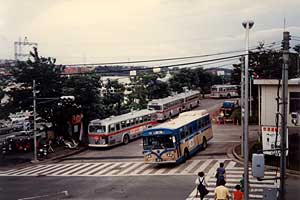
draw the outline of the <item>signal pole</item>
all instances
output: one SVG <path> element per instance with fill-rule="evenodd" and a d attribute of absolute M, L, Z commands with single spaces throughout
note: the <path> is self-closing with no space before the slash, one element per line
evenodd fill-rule
<path fill-rule="evenodd" d="M 285 200 L 285 183 L 286 163 L 286 145 L 287 129 L 287 106 L 288 100 L 287 102 L 288 92 L 288 72 L 289 52 L 289 48 L 290 48 L 289 44 L 290 36 L 289 32 L 285 31 L 283 33 L 283 39 L 282 43 L 283 55 L 282 76 L 282 105 L 281 112 L 282 116 L 281 125 L 281 137 L 280 145 L 281 149 L 280 164 L 280 200 Z"/>

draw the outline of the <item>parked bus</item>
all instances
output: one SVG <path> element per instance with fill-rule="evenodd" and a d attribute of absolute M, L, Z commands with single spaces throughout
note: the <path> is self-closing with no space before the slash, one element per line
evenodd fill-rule
<path fill-rule="evenodd" d="M 194 154 L 200 149 L 205 149 L 209 140 L 213 138 L 213 134 L 210 119 L 209 113 L 205 110 L 196 110 L 190 111 L 180 114 L 177 118 L 161 124 L 153 128 L 147 130 L 143 132 L 143 145 L 144 163 L 176 163 L 185 162 L 188 158 Z"/>
<path fill-rule="evenodd" d="M 215 98 L 225 98 L 238 97 L 239 95 L 240 86 L 238 85 L 213 85 L 211 88 L 211 93 L 210 97 Z"/>
<path fill-rule="evenodd" d="M 184 92 L 176 95 L 160 99 L 155 99 L 149 102 L 148 105 L 148 109 L 151 110 L 156 110 L 157 114 L 157 120 L 162 121 L 173 117 L 186 110 L 189 110 L 199 105 L 200 97 L 200 92 L 191 90 L 191 91 Z"/>
<path fill-rule="evenodd" d="M 88 130 L 89 146 L 92 147 L 106 147 L 116 145 L 122 143 L 126 144 L 130 142 L 130 140 L 139 137 L 145 129 L 149 128 L 157 124 L 156 119 L 156 112 L 151 110 L 143 109 L 144 110 L 135 111 L 125 114 L 118 116 L 113 116 L 105 119 L 99 120 L 100 119 L 92 120 L 89 124 Z"/>

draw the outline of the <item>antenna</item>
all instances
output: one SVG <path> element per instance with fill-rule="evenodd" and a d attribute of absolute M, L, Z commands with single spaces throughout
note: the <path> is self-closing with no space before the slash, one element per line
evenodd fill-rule
<path fill-rule="evenodd" d="M 286 28 L 286 18 L 284 16 L 284 32 Z"/>

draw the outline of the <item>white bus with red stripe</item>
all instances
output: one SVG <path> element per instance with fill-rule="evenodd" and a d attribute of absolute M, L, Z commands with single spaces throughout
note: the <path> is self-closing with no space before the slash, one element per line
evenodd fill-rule
<path fill-rule="evenodd" d="M 192 90 L 182 93 L 178 94 L 183 97 L 184 101 L 183 111 L 191 110 L 191 109 L 196 107 L 199 106 L 200 102 L 200 98 L 201 96 L 200 91 Z"/>
<path fill-rule="evenodd" d="M 238 85 L 213 85 L 211 88 L 211 93 L 210 97 L 213 98 L 225 98 L 238 97 L 239 95 L 240 86 Z"/>
<path fill-rule="evenodd" d="M 129 113 L 117 116 L 113 116 L 105 119 L 99 120 L 101 119 L 92 120 L 89 124 L 88 131 L 89 147 L 106 147 L 116 145 L 122 143 L 127 144 L 130 140 L 141 136 L 142 132 L 147 129 L 157 124 L 156 117 L 156 112 L 152 110 L 144 109 L 142 110 L 134 111 Z"/>
<path fill-rule="evenodd" d="M 163 121 L 167 119 L 171 118 L 186 110 L 189 110 L 195 107 L 199 104 L 200 98 L 200 92 L 191 90 L 186 92 L 160 99 L 155 99 L 149 102 L 148 105 L 148 109 L 151 110 L 156 110 L 157 114 L 157 120 L 159 121 Z"/>

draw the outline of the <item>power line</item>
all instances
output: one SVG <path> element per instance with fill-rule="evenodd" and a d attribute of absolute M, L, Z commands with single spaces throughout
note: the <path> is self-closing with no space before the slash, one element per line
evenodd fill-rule
<path fill-rule="evenodd" d="M 144 63 L 155 62 L 162 62 L 166 61 L 183 60 L 196 58 L 200 58 L 213 56 L 217 56 L 226 54 L 230 54 L 243 52 L 246 50 L 242 49 L 237 49 L 239 50 L 233 50 L 222 52 L 215 53 L 211 54 L 207 54 L 191 56 L 179 57 L 164 58 L 158 59 L 139 60 L 133 61 L 124 61 L 112 62 L 94 63 L 85 63 L 65 64 L 62 65 L 66 66 L 83 66 L 100 65 L 98 66 L 105 65 L 109 65 L 128 64 Z M 272 46 L 279 42 L 277 41 L 278 42 L 274 42 L 267 44 L 264 45 L 266 46 Z M 252 47 L 248 50 L 253 50 L 257 49 L 257 46 L 253 47 Z"/>

